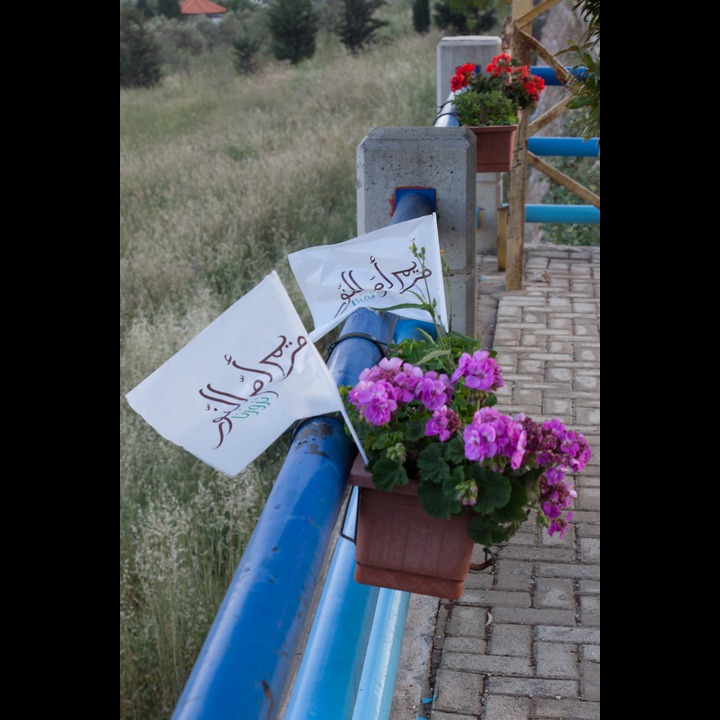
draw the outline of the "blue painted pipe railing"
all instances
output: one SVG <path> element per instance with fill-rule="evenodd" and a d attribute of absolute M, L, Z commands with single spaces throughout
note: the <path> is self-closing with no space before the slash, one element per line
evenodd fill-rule
<path fill-rule="evenodd" d="M 379 603 L 379 588 L 355 583 L 353 576 L 355 568 L 355 545 L 347 537 L 354 537 L 357 501 L 357 488 L 353 488 L 342 535 L 338 538 L 319 604 L 283 720 L 306 720 L 310 718 L 328 718 L 334 720 L 388 720 L 408 606 L 409 593 L 384 589 L 384 593 L 393 592 L 396 596 L 382 596 L 383 602 Z M 434 336 L 434 325 L 400 318 L 393 336 L 394 342 L 419 337 L 418 327 Z"/>
<path fill-rule="evenodd" d="M 597 138 L 593 138 L 586 140 L 582 138 L 564 137 L 543 137 L 533 136 L 528 139 L 528 150 L 538 156 L 599 157 L 599 146 Z"/>
<path fill-rule="evenodd" d="M 536 75 L 543 79 L 546 86 L 562 86 L 564 83 L 559 80 L 554 69 L 549 66 L 530 66 L 530 73 Z M 580 79 L 587 71 L 587 67 L 572 68 L 574 67 L 565 67 L 566 70 L 576 78 Z M 475 69 L 476 73 L 484 72 L 485 68 L 476 64 Z"/>
<path fill-rule="evenodd" d="M 545 82 L 545 86 L 560 86 L 564 84 L 558 79 L 554 69 L 548 66 L 530 66 L 530 73 L 541 77 Z M 586 67 L 573 68 L 571 67 L 566 67 L 564 68 L 576 78 L 581 79 L 583 75 L 588 71 Z"/>
<path fill-rule="evenodd" d="M 310 718 L 326 718 L 334 720 L 388 720 L 408 605 L 409 594 L 384 589 L 384 593 L 395 592 L 391 597 L 382 596 L 384 602 L 378 603 L 379 589 L 354 582 L 355 544 L 346 538 L 354 536 L 358 488 L 353 488 L 342 535 L 338 538 L 317 610 L 284 716 L 284 720 L 306 720 Z M 434 211 L 433 194 L 424 189 L 396 193 L 396 206 L 391 225 L 429 214 Z M 429 323 L 399 319 L 393 337 L 394 342 L 418 337 L 418 327 L 434 336 L 434 326 Z"/>
<path fill-rule="evenodd" d="M 173 714 L 173 720 L 272 720 L 275 716 L 298 644 L 340 509 L 348 471 L 358 450 L 346 434 L 343 421 L 328 416 L 307 421 L 295 437 L 237 570 Z M 338 384 L 354 384 L 362 369 L 377 362 L 383 354 L 376 345 L 361 337 L 352 337 L 338 344 L 327 364 Z M 343 328 L 343 334 L 364 333 L 386 343 L 391 338 L 393 328 L 392 317 L 361 309 L 349 317 Z"/>
<path fill-rule="evenodd" d="M 390 716 L 400 656 L 410 597 L 410 593 L 383 588 L 379 592 L 375 617 L 367 650 L 352 720 L 388 720 Z"/>
<path fill-rule="evenodd" d="M 358 450 L 345 432 L 343 421 L 332 417 L 309 418 L 298 430 L 236 572 L 175 709 L 171 720 L 275 720 L 328 548 L 346 487 L 347 474 Z M 350 718 L 362 674 L 362 662 L 375 622 L 388 623 L 376 606 L 378 589 L 347 581 L 347 568 L 354 565 L 354 544 L 349 549 L 339 548 L 343 556 L 332 563 L 326 602 L 316 619 L 325 625 L 318 635 L 335 659 L 339 650 L 347 659 L 336 664 L 349 669 L 355 679 L 340 690 L 345 697 L 328 696 L 334 710 L 323 718 Z M 327 365 L 337 385 L 354 385 L 362 369 L 376 363 L 385 353 L 372 338 L 382 344 L 393 338 L 398 317 L 360 308 L 348 318 Z M 427 214 L 435 210 L 426 193 L 406 193 L 396 207 L 393 223 Z M 358 625 L 346 643 L 338 631 L 347 624 Z M 348 594 L 355 598 L 347 607 L 355 610 L 350 617 L 341 616 Z M 405 619 L 393 632 L 401 636 Z M 338 683 L 334 681 L 320 692 L 326 693 Z M 399 619 L 396 602 L 390 611 Z M 309 652 L 310 662 L 324 653 L 317 654 Z M 332 565 L 344 567 L 339 574 Z M 340 625 L 332 618 L 341 617 Z M 314 715 L 305 713 L 303 720 Z"/>
<path fill-rule="evenodd" d="M 594 224 L 600 224 L 600 209 L 591 205 L 572 204 L 558 205 L 527 204 L 525 218 L 528 223 L 542 223 L 557 224 L 570 223 L 575 224 L 579 223 Z"/>
<path fill-rule="evenodd" d="M 360 684 L 366 649 L 368 645 L 379 592 L 378 588 L 356 583 L 353 578 L 355 563 L 355 545 L 342 536 L 338 538 L 308 641 L 305 647 L 284 720 L 306 720 L 310 718 L 333 718 L 339 720 L 350 719 Z M 355 513 L 357 496 L 354 489 L 343 532 L 354 536 Z"/>

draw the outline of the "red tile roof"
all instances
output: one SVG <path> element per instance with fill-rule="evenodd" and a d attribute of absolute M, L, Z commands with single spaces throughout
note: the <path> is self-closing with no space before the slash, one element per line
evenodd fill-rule
<path fill-rule="evenodd" d="M 227 12 L 228 9 L 209 0 L 183 0 L 181 3 L 181 14 L 190 15 L 207 14 L 218 14 Z"/>

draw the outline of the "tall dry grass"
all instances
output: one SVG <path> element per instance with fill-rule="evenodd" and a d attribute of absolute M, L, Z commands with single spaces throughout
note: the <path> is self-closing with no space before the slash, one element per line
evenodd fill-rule
<path fill-rule="evenodd" d="M 287 263 L 287 254 L 305 247 L 343 241 L 356 235 L 355 155 L 357 146 L 374 126 L 430 126 L 435 116 L 435 53 L 441 34 L 413 35 L 408 2 L 400 13 L 394 13 L 393 41 L 353 59 L 330 35 L 320 39 L 317 56 L 297 67 L 273 63 L 254 76 L 237 75 L 229 55 L 194 57 L 191 73 L 166 78 L 161 87 L 120 91 L 120 372 L 120 715 L 127 720 L 165 720 L 170 717 L 217 610 L 223 598 L 284 457 L 286 440 L 281 438 L 235 479 L 214 471 L 164 439 L 129 408 L 123 396 L 275 268 L 304 320 L 312 328 L 311 319 Z"/>

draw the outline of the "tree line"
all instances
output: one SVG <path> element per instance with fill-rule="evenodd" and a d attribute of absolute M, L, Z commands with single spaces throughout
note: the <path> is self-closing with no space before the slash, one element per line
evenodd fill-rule
<path fill-rule="evenodd" d="M 232 50 L 234 67 L 239 73 L 248 74 L 256 71 L 264 54 L 270 54 L 277 60 L 297 64 L 315 55 L 317 34 L 323 27 L 335 32 L 350 54 L 358 55 L 376 43 L 378 31 L 389 23 L 377 18 L 377 13 L 388 0 L 341 0 L 340 5 L 323 0 L 226 0 L 220 3 L 229 10 L 216 25 L 209 22 L 186 24 L 180 10 L 180 0 L 120 0 L 120 87 L 151 87 L 161 81 L 163 64 L 173 64 L 181 70 L 189 55 L 197 53 L 219 41 L 227 43 Z M 480 34 L 489 30 L 497 23 L 500 0 L 439 0 L 433 4 L 432 18 L 429 0 L 412 0 L 413 29 L 420 34 L 428 32 L 432 24 L 455 34 Z"/>

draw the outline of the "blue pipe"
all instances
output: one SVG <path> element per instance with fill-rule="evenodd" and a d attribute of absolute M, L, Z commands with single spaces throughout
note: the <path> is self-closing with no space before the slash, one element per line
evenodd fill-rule
<path fill-rule="evenodd" d="M 398 188 L 395 192 L 395 209 L 392 217 L 391 224 L 396 224 L 405 221 L 417 218 L 434 213 L 435 207 L 435 193 L 434 189 L 424 188 Z"/>
<path fill-rule="evenodd" d="M 172 720 L 273 720 L 285 685 L 341 505 L 349 469 L 357 451 L 353 442 L 346 434 L 343 422 L 335 418 L 321 417 L 308 420 L 295 437 L 258 522 L 176 707 Z M 355 383 L 362 368 L 375 363 L 383 354 L 375 345 L 363 338 L 351 337 L 337 344 L 328 366 L 338 384 Z M 385 343 L 391 337 L 392 326 L 387 317 L 362 308 L 348 318 L 343 329 L 343 336 L 353 332 L 365 333 Z"/>
<path fill-rule="evenodd" d="M 525 216 L 526 222 L 535 223 L 581 223 L 600 224 L 600 210 L 592 205 L 544 205 L 540 204 L 538 205 L 526 205 L 526 212 Z"/>
<path fill-rule="evenodd" d="M 399 660 L 410 597 L 410 593 L 384 588 L 379 593 L 375 617 L 367 650 L 352 720 L 387 720 L 390 716 Z"/>
<path fill-rule="evenodd" d="M 337 541 L 323 590 L 283 720 L 307 720 L 311 718 L 349 720 L 364 677 L 367 686 L 375 688 L 375 694 L 390 692 L 390 703 L 397 668 L 387 664 L 394 660 L 397 664 L 397 655 L 389 650 L 401 644 L 406 615 L 396 603 L 387 603 L 377 608 L 378 588 L 359 584 L 354 581 L 355 559 L 355 544 L 341 536 Z M 433 324 L 398 317 L 393 341 L 419 337 L 418 327 L 433 335 L 435 331 Z M 343 534 L 353 537 L 356 519 L 357 488 L 351 492 Z M 372 631 L 376 635 L 381 632 L 389 647 L 376 638 L 372 653 L 369 647 Z M 388 690 L 387 682 L 391 677 L 393 681 Z"/>
<path fill-rule="evenodd" d="M 359 691 L 362 676 L 374 687 L 380 687 L 379 681 L 370 679 L 379 675 L 393 679 L 390 689 L 390 702 L 397 668 L 387 667 L 387 661 L 397 661 L 397 655 L 384 649 L 377 638 L 370 655 L 366 655 L 373 627 L 382 627 L 383 636 L 391 640 L 390 648 L 402 643 L 405 617 L 396 605 L 387 603 L 377 609 L 378 588 L 359 584 L 354 581 L 355 545 L 341 535 L 337 541 L 323 590 L 283 720 L 307 720 L 311 718 L 326 718 L 334 720 L 349 720 Z M 391 225 L 431 213 L 434 208 L 434 195 L 426 190 L 405 188 L 403 193 L 396 193 L 396 206 Z M 398 318 L 388 313 L 396 322 L 393 338 L 396 342 L 411 336 L 417 338 L 417 326 L 423 327 L 434 334 L 433 324 Z M 351 494 L 343 533 L 353 536 L 356 517 L 357 491 L 355 487 Z M 383 692 L 387 693 L 387 685 L 383 685 Z"/>
<path fill-rule="evenodd" d="M 528 150 L 538 156 L 558 156 L 581 157 L 599 157 L 599 147 L 597 138 L 592 138 L 584 141 L 582 138 L 564 137 L 533 137 L 528 138 Z"/>
<path fill-rule="evenodd" d="M 353 578 L 355 563 L 355 545 L 344 537 L 339 537 L 335 549 L 313 624 L 283 720 L 306 720 L 313 718 L 339 720 L 350 718 L 360 683 L 366 647 L 369 641 L 379 588 L 356 583 Z M 357 491 L 353 488 L 343 533 L 350 536 L 354 534 L 356 515 Z"/>
<path fill-rule="evenodd" d="M 562 86 L 563 84 L 557 77 L 554 69 L 548 66 L 530 66 L 530 73 L 541 77 L 545 82 L 545 86 Z M 587 67 L 581 67 L 573 69 L 572 67 L 564 67 L 569 72 L 576 78 L 580 79 L 587 71 Z"/>

